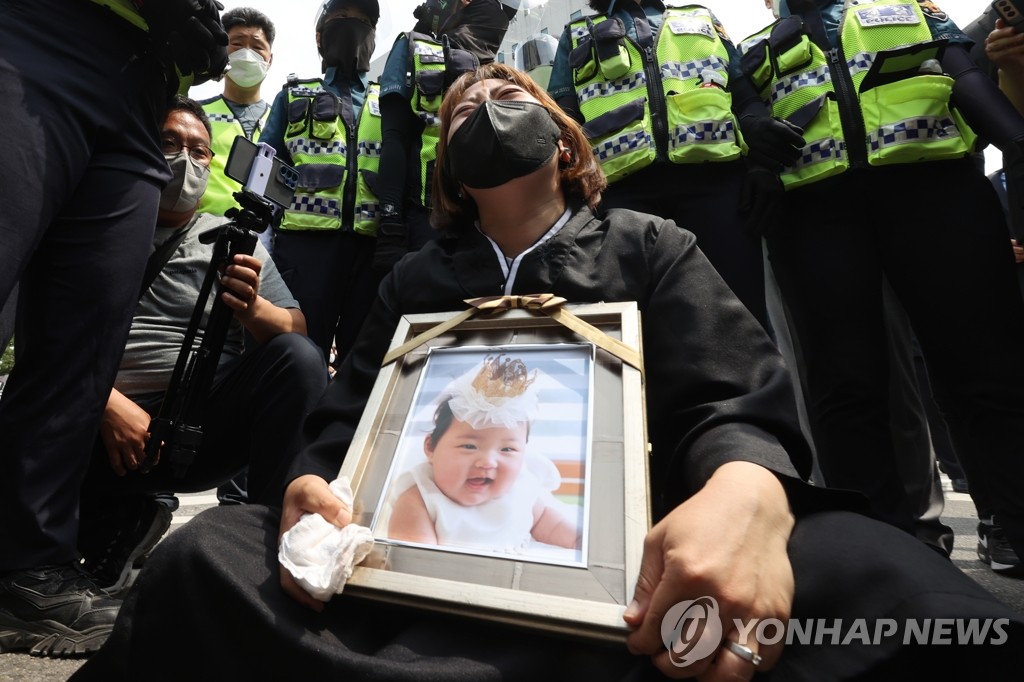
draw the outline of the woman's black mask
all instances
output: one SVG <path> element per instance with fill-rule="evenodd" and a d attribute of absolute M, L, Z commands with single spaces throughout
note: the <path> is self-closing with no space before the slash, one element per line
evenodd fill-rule
<path fill-rule="evenodd" d="M 546 108 L 538 103 L 522 101 L 500 101 L 488 100 L 469 115 L 452 137 L 449 143 L 446 158 L 451 177 L 469 187 L 480 189 L 492 188 L 534 172 L 550 160 L 557 150 L 561 131 Z"/>

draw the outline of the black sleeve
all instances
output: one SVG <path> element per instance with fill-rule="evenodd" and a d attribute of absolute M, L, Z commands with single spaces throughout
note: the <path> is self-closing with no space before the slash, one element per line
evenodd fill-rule
<path fill-rule="evenodd" d="M 770 112 L 757 93 L 753 85 L 747 77 L 731 79 L 730 88 L 732 99 L 732 109 L 735 116 L 739 119 L 746 115 L 752 115 L 762 117 L 770 117 Z"/>
<path fill-rule="evenodd" d="M 556 102 L 563 111 L 581 125 L 586 123 L 581 112 L 580 113 L 578 102 L 575 95 L 559 97 Z"/>
<path fill-rule="evenodd" d="M 378 181 L 378 196 L 381 206 L 392 204 L 400 215 L 403 209 L 406 187 L 407 167 L 416 132 L 416 118 L 407 100 L 398 93 L 391 93 L 381 98 L 380 102 L 382 121 L 382 144 L 379 176 Z"/>
<path fill-rule="evenodd" d="M 315 408 L 307 417 L 303 427 L 303 447 L 291 465 L 286 484 L 302 475 L 313 474 L 330 481 L 337 477 L 381 367 L 382 360 L 389 347 L 400 317 L 379 295 L 360 331 L 356 343 Z M 381 286 L 382 293 L 393 280 L 390 275 Z"/>
<path fill-rule="evenodd" d="M 986 38 L 991 31 L 995 29 L 995 23 L 997 14 L 990 5 L 981 15 L 963 29 L 964 33 L 974 41 L 969 52 L 972 61 L 985 73 L 995 81 L 998 77 L 998 68 L 987 58 L 984 47 Z"/>
<path fill-rule="evenodd" d="M 952 93 L 953 103 L 957 106 L 973 129 L 1005 154 L 1019 155 L 1024 144 L 1024 119 L 992 79 L 979 68 L 962 45 L 954 44 L 948 46 L 943 57 L 943 67 L 955 80 Z"/>

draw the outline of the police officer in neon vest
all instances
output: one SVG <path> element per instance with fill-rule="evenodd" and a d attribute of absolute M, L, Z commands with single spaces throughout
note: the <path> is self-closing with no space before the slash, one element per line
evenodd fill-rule
<path fill-rule="evenodd" d="M 744 234 L 739 198 L 746 178 L 745 154 L 748 149 L 740 130 L 740 118 L 768 119 L 761 103 L 750 89 L 741 90 L 738 55 L 722 26 L 708 8 L 690 3 L 655 0 L 590 0 L 589 5 L 599 13 L 570 22 L 561 36 L 547 90 L 563 108 L 581 122 L 610 182 L 602 202 L 606 208 L 623 207 L 671 218 L 696 234 L 702 249 L 747 308 L 768 328 L 760 238 Z M 771 154 L 785 159 L 800 136 L 778 122 L 770 122 L 781 136 Z"/>
<path fill-rule="evenodd" d="M 80 485 L 126 339 L 152 241 L 161 190 L 172 176 L 159 146 L 159 128 L 170 93 L 224 71 L 226 40 L 215 1 L 198 0 L 137 3 L 126 0 L 67 2 L 59 0 L 7 0 L 0 4 L 0 255 L 0 306 L 19 282 L 18 360 L 0 403 L 0 651 L 71 657 L 91 653 L 107 638 L 120 605 L 83 572 L 77 551 Z"/>
<path fill-rule="evenodd" d="M 375 28 L 380 14 L 377 0 L 329 0 L 322 5 L 316 21 L 316 42 L 322 58 L 323 77 L 307 80 L 290 80 L 276 97 L 260 140 L 274 147 L 283 161 L 298 168 L 299 180 L 294 199 L 275 230 L 273 256 L 285 280 L 306 316 L 309 335 L 328 356 L 336 343 L 339 362 L 347 352 L 375 296 L 377 281 L 370 269 L 377 228 L 378 204 L 375 191 L 381 141 L 379 87 L 366 79 L 375 43 Z"/>
<path fill-rule="evenodd" d="M 923 350 L 938 401 L 969 482 L 984 481 L 996 519 L 1019 556 L 1024 549 L 1024 465 L 1016 432 L 1024 419 L 1024 367 L 1017 358 L 1024 341 L 1024 314 L 1000 206 L 991 185 L 970 159 L 979 134 L 999 147 L 1019 170 L 1024 146 L 1024 121 L 994 84 L 968 57 L 969 40 L 932 1 L 888 0 L 851 4 L 833 0 L 784 0 L 775 4 L 779 20 L 741 43 L 743 74 L 771 107 L 773 115 L 803 128 L 805 144 L 797 160 L 779 169 L 785 192 L 780 222 L 767 242 L 776 277 L 794 324 L 806 366 L 808 408 L 822 472 L 828 485 L 863 491 L 877 516 L 913 533 L 911 509 L 900 482 L 889 431 L 888 370 L 882 308 L 882 278 L 884 274 L 908 314 Z"/>
<path fill-rule="evenodd" d="M 380 182 L 381 221 L 374 260 L 374 271 L 385 274 L 407 251 L 418 249 L 436 235 L 429 225 L 430 195 L 438 137 L 438 114 L 445 88 L 460 74 L 493 61 L 516 10 L 496 0 L 428 0 L 414 10 L 417 23 L 411 31 L 400 34 L 393 45 L 381 76 L 381 103 L 383 134 Z"/>
<path fill-rule="evenodd" d="M 212 148 L 215 154 L 210 166 L 209 184 L 198 211 L 223 216 L 228 209 L 238 205 L 232 195 L 238 190 L 238 183 L 224 176 L 224 169 L 235 138 L 240 135 L 256 142 L 269 114 L 270 106 L 261 96 L 261 86 L 273 61 L 272 48 L 276 32 L 274 25 L 266 15 L 252 8 L 236 7 L 222 14 L 222 22 L 228 37 L 228 57 L 230 68 L 223 81 L 224 87 L 222 94 L 201 102 L 213 128 Z M 265 232 L 260 239 L 267 237 L 265 245 L 269 244 L 269 235 Z"/>

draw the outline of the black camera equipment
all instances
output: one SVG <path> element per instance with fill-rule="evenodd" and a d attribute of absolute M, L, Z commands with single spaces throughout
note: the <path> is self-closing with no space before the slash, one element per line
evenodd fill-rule
<path fill-rule="evenodd" d="M 1024 3 L 1019 2 L 1019 0 L 995 0 L 990 4 L 999 17 L 1003 19 L 1006 24 L 1013 27 L 1017 33 L 1024 31 Z"/>
<path fill-rule="evenodd" d="M 294 168 L 281 163 L 275 158 L 273 148 L 265 144 L 258 145 L 238 136 L 229 155 L 227 175 L 240 181 L 239 168 L 247 169 L 243 189 L 233 195 L 239 205 L 226 212 L 231 222 L 198 237 L 204 243 L 213 243 L 213 253 L 159 413 L 150 423 L 148 439 L 140 471 L 146 473 L 161 460 L 172 467 L 175 477 L 183 477 L 195 457 L 202 440 L 202 418 L 233 315 L 232 309 L 217 294 L 198 349 L 193 347 L 210 295 L 221 269 L 231 263 L 236 254 L 253 255 L 260 232 L 272 225 L 277 207 L 283 208 L 296 187 L 297 174 Z"/>

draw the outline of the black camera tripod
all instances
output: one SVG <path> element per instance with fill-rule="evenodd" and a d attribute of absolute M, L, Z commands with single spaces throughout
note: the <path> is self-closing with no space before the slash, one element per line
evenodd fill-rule
<path fill-rule="evenodd" d="M 201 241 L 214 244 L 212 256 L 159 413 L 151 421 L 149 429 L 150 434 L 139 470 L 143 473 L 149 472 L 159 459 L 171 466 L 175 477 L 183 477 L 195 457 L 202 440 L 202 419 L 232 318 L 234 313 L 219 296 L 215 298 L 201 344 L 194 350 L 193 345 L 214 283 L 219 277 L 220 268 L 231 263 L 236 254 L 253 255 L 259 233 L 270 226 L 274 215 L 274 204 L 249 190 L 233 194 L 240 207 L 230 209 L 227 214 L 231 221 L 220 228 L 200 236 Z"/>

